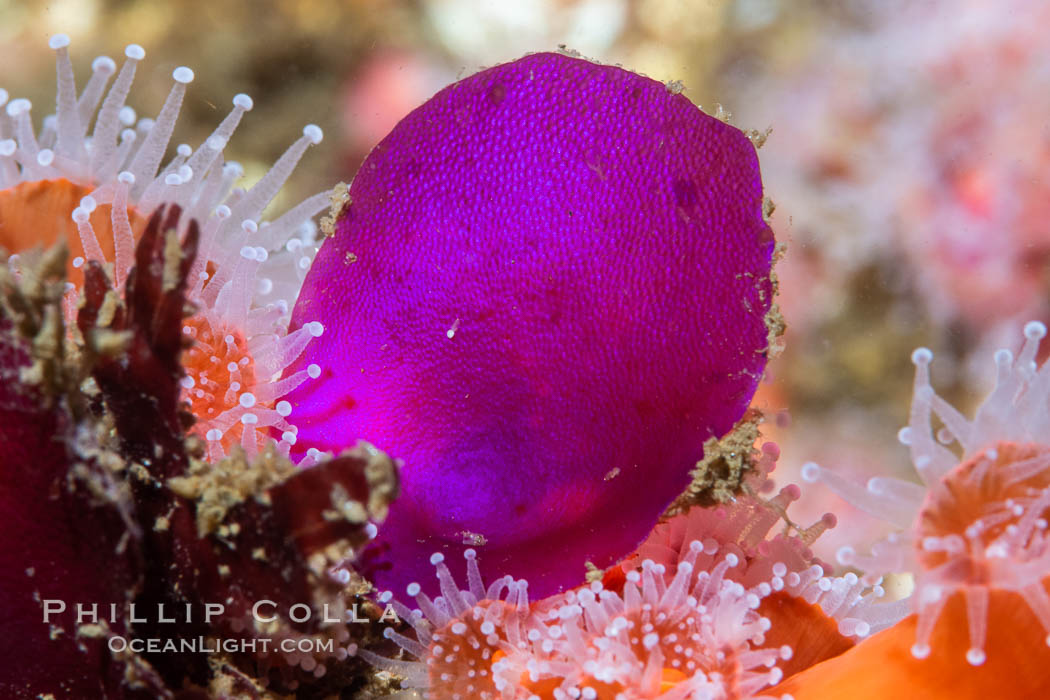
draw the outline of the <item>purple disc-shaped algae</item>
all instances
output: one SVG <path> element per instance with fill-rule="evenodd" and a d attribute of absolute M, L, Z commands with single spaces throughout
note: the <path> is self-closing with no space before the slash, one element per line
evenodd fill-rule
<path fill-rule="evenodd" d="M 369 155 L 350 186 L 350 200 L 312 265 L 294 312 L 293 326 L 319 319 L 327 327 L 290 371 L 317 363 L 323 374 L 289 395 L 299 433 L 293 452 L 339 450 L 363 438 L 404 461 L 402 490 L 376 542 L 387 563 L 372 571 L 378 585 L 401 593 L 412 580 L 437 590 L 429 555 L 440 551 L 463 584 L 462 550 L 474 545 L 488 580 L 507 574 L 528 579 L 534 598 L 583 582 L 586 561 L 603 568 L 628 553 L 643 539 L 667 505 L 684 490 L 706 439 L 728 432 L 746 409 L 765 366 L 773 236 L 762 215 L 762 188 L 755 148 L 743 132 L 703 113 L 685 97 L 631 71 L 547 52 L 488 69 L 450 86 L 407 116 Z"/>

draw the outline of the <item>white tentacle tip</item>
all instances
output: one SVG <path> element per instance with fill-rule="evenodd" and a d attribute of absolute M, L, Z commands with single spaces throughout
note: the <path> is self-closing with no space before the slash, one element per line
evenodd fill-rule
<path fill-rule="evenodd" d="M 91 66 L 94 73 L 102 73 L 108 76 L 116 71 L 116 65 L 112 58 L 104 55 L 100 55 L 94 59 Z"/>
<path fill-rule="evenodd" d="M 813 462 L 807 462 L 802 466 L 800 474 L 803 480 L 809 483 L 815 483 L 819 480 L 821 472 L 821 467 Z"/>
<path fill-rule="evenodd" d="M 321 128 L 314 124 L 306 125 L 303 130 L 303 135 L 315 145 L 320 143 L 323 139 L 323 132 Z"/>
<path fill-rule="evenodd" d="M 51 36 L 48 43 L 50 48 L 53 50 L 57 50 L 67 48 L 70 44 L 70 36 L 60 33 Z"/>
<path fill-rule="evenodd" d="M 234 106 L 242 109 L 246 111 L 252 110 L 254 103 L 252 99 L 248 94 L 240 93 L 235 95 L 232 101 Z"/>
<path fill-rule="evenodd" d="M 193 70 L 185 66 L 178 66 L 173 72 L 172 76 L 175 81 L 182 84 L 187 84 L 193 81 L 195 76 Z"/>
<path fill-rule="evenodd" d="M 931 350 L 924 347 L 920 347 L 913 351 L 911 358 L 912 363 L 916 365 L 927 365 L 933 360 L 933 354 Z"/>
<path fill-rule="evenodd" d="M 6 111 L 9 117 L 17 117 L 31 109 L 32 104 L 30 100 L 23 98 L 18 98 L 7 104 Z"/>
<path fill-rule="evenodd" d="M 1047 329 L 1046 325 L 1038 321 L 1029 321 L 1024 327 L 1024 334 L 1028 339 L 1037 340 L 1045 337 L 1047 333 Z"/>
<path fill-rule="evenodd" d="M 907 446 L 912 444 L 912 431 L 910 427 L 906 426 L 898 430 L 897 438 L 900 443 Z"/>
<path fill-rule="evenodd" d="M 143 47 L 137 44 L 129 44 L 125 49 L 125 56 L 129 59 L 136 60 L 136 61 L 144 59 L 145 55 L 145 51 Z"/>
<path fill-rule="evenodd" d="M 930 654 L 931 650 L 929 645 L 916 643 L 910 649 L 912 656 L 917 659 L 926 659 Z"/>
<path fill-rule="evenodd" d="M 973 666 L 981 666 L 986 660 L 986 654 L 982 649 L 972 648 L 966 652 L 966 659 L 969 664 Z"/>

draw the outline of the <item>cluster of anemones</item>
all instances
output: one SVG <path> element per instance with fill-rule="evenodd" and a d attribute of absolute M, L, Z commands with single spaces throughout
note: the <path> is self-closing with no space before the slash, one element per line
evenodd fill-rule
<path fill-rule="evenodd" d="M 829 577 L 830 567 L 815 560 L 807 545 L 835 521 L 828 515 L 812 528 L 799 529 L 786 517 L 786 506 L 799 497 L 799 487 L 789 485 L 771 498 L 763 498 L 778 450 L 769 443 L 731 504 L 692 508 L 659 524 L 634 555 L 590 585 L 529 604 L 524 581 L 502 579 L 484 591 L 473 550 L 468 555 L 469 592 L 460 592 L 439 555 L 435 555 L 442 596 L 432 601 L 411 585 L 419 610 L 403 609 L 417 636 L 390 635 L 419 662 L 392 661 L 364 651 L 369 662 L 400 673 L 433 698 L 665 698 L 826 697 L 852 689 L 853 697 L 874 697 L 897 682 L 958 696 L 990 692 L 999 676 L 967 674 L 966 667 L 989 666 L 1000 674 L 1010 668 L 1012 685 L 1038 694 L 1048 683 L 1039 661 L 1050 644 L 1050 447 L 1043 442 L 1050 431 L 1050 362 L 1038 367 L 1034 359 L 1047 328 L 1034 321 L 1025 327 L 1026 342 L 1016 358 L 1007 349 L 996 352 L 997 384 L 969 421 L 931 390 L 929 376 L 930 350 L 920 349 L 912 355 L 917 368 L 911 418 L 899 439 L 910 448 L 922 485 L 879 475 L 860 485 L 811 463 L 802 472 L 807 481 L 822 481 L 845 498 L 901 527 L 865 556 L 846 546 L 837 553 L 839 564 L 861 572 Z M 886 574 L 908 574 L 915 580 L 912 594 L 887 602 L 881 583 Z M 887 653 L 895 658 L 891 668 L 872 668 Z M 775 523 L 785 523 L 787 533 L 768 535 Z"/>
<path fill-rule="evenodd" d="M 366 649 L 359 653 L 378 667 L 402 675 L 408 687 L 422 688 L 429 698 L 651 699 L 782 697 L 772 687 L 788 676 L 851 648 L 858 640 L 899 618 L 899 604 L 876 602 L 882 589 L 862 583 L 855 573 L 833 578 L 807 546 L 835 521 L 828 515 L 811 528 L 799 529 L 786 519 L 786 507 L 799 496 L 797 487 L 787 487 L 771 498 L 763 497 L 779 450 L 767 442 L 734 502 L 716 508 L 695 506 L 661 523 L 632 557 L 581 588 L 529 603 L 526 581 L 503 577 L 485 589 L 474 550 L 466 551 L 468 590 L 460 590 L 440 553 L 433 556 L 442 595 L 431 600 L 415 582 L 406 589 L 419 607 L 412 611 L 387 591 L 378 600 L 393 601 L 414 630 L 414 638 L 391 630 L 386 635 L 419 661 L 388 659 Z M 778 522 L 796 531 L 769 535 Z"/>
<path fill-rule="evenodd" d="M 174 84 L 155 119 L 139 118 L 126 102 L 139 62 L 146 56 L 141 46 L 128 45 L 119 73 L 113 60 L 102 55 L 92 63 L 92 77 L 78 96 L 66 35 L 54 35 L 49 43 L 57 55 L 57 109 L 38 134 L 32 126 L 29 100 L 11 99 L 1 90 L 0 139 L 0 211 L 4 224 L 0 244 L 13 253 L 8 266 L 18 272 L 20 252 L 36 245 L 65 241 L 72 251 L 64 308 L 69 321 L 74 315 L 86 261 L 108 262 L 114 288 L 121 289 L 133 264 L 134 247 L 150 213 L 161 203 L 178 205 L 183 211 L 182 222 L 197 221 L 202 235 L 186 295 L 197 311 L 186 319 L 183 331 L 191 346 L 183 356 L 182 397 L 196 421 L 190 431 L 206 441 L 209 459 L 218 459 L 239 443 L 250 457 L 258 453 L 274 430 L 286 455 L 298 429 L 288 420 L 292 409 L 281 397 L 304 381 L 320 376 L 320 368 L 314 365 L 282 378 L 282 373 L 325 328 L 315 320 L 289 333 L 290 312 L 317 247 L 314 216 L 329 206 L 330 194 L 318 192 L 269 223 L 260 219 L 309 146 L 321 142 L 322 132 L 315 124 L 304 127 L 303 134 L 249 191 L 234 187 L 244 169 L 223 159 L 224 149 L 253 100 L 243 93 L 233 97 L 233 109 L 196 150 L 182 143 L 169 163 L 162 164 L 193 70 L 183 66 L 173 70 Z"/>
<path fill-rule="evenodd" d="M 785 300 L 793 323 L 825 323 L 840 306 L 836 293 L 864 267 L 880 260 L 910 267 L 909 284 L 918 288 L 898 312 L 908 317 L 918 306 L 943 324 L 951 319 L 1000 344 L 1018 319 L 1047 314 L 1046 288 L 1048 184 L 1042 175 L 1050 165 L 1050 151 L 1044 139 L 1046 67 L 1044 26 L 1050 21 L 1050 9 L 1045 4 L 1019 0 L 990 3 L 979 0 L 938 0 L 922 3 L 879 3 L 859 22 L 820 34 L 779 65 L 788 66 L 743 85 L 750 111 L 774 126 L 778 151 L 762 161 L 766 183 L 792 211 L 777 234 L 792 235 L 806 253 L 789 255 L 783 277 L 797 282 Z"/>
<path fill-rule="evenodd" d="M 665 568 L 646 559 L 641 571 L 630 572 L 620 594 L 599 583 L 529 606 L 526 582 L 503 578 L 485 590 L 473 550 L 467 550 L 469 590 L 460 591 L 439 554 L 434 556 L 443 595 L 431 601 L 415 584 L 408 588 L 419 606 L 417 612 L 402 607 L 402 613 L 415 630 L 415 639 L 389 631 L 388 636 L 421 661 L 394 661 L 362 649 L 361 655 L 381 668 L 403 675 L 408 686 L 426 689 L 427 697 L 455 700 L 529 697 L 565 700 L 572 698 L 707 698 L 754 697 L 754 693 L 779 681 L 784 673 L 775 664 L 791 657 L 791 647 L 761 648 L 771 623 L 756 610 L 773 588 L 768 584 L 751 589 L 725 578 L 725 571 L 740 562 L 731 552 L 713 572 L 700 572 L 691 586 L 692 565 L 685 559 L 669 584 L 664 581 Z M 696 541 L 691 548 L 692 560 L 704 546 Z"/>

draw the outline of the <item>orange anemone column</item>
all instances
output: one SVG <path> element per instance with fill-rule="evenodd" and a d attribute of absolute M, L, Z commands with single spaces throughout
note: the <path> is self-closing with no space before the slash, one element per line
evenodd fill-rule
<path fill-rule="evenodd" d="M 915 638 L 916 617 L 912 615 L 842 654 L 796 674 L 767 693 L 774 696 L 789 694 L 796 700 L 888 700 L 899 697 L 914 697 L 929 700 L 986 700 L 990 698 L 1029 699 L 1050 697 L 1050 651 L 1044 630 L 1020 595 L 1005 591 L 992 591 L 990 596 L 986 662 L 979 666 L 968 664 L 966 654 L 970 645 L 964 596 L 956 593 L 948 600 L 934 629 L 930 645 L 933 652 L 925 659 L 915 659 L 910 650 Z M 1043 581 L 1050 588 L 1049 578 Z"/>
<path fill-rule="evenodd" d="M 72 213 L 84 197 L 94 190 L 93 186 L 80 185 L 63 178 L 20 183 L 12 188 L 0 189 L 0 246 L 13 255 L 36 247 L 47 248 L 61 240 L 66 242 L 70 252 L 67 269 L 70 282 L 81 287 L 83 276 L 81 269 L 73 267 L 73 260 L 84 255 L 83 248 Z M 113 261 L 114 249 L 111 220 L 111 204 L 100 204 L 93 210 L 89 219 L 107 261 Z M 128 208 L 128 216 L 136 241 L 141 235 L 147 220 L 133 208 Z"/>

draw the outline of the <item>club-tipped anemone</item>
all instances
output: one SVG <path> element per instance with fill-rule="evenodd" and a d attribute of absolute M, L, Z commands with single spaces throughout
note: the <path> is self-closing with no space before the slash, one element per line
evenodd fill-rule
<path fill-rule="evenodd" d="M 1014 615 L 1033 616 L 1044 629 L 1044 650 L 1050 643 L 1050 538 L 1047 534 L 1050 503 L 1050 362 L 1038 367 L 1035 361 L 1040 340 L 1047 334 L 1045 325 L 1032 321 L 1024 327 L 1025 342 L 1017 357 L 1005 349 L 995 352 L 996 384 L 970 421 L 933 391 L 929 379 L 933 354 L 923 347 L 912 353 L 916 373 L 909 425 L 900 431 L 899 440 L 908 447 L 921 484 L 878 475 L 862 486 L 815 464 L 805 465 L 803 478 L 821 482 L 857 506 L 901 528 L 873 546 L 868 556 L 847 547 L 838 552 L 839 563 L 859 568 L 872 577 L 894 572 L 909 572 L 916 578 L 911 607 L 918 614 L 911 654 L 922 660 L 940 652 L 932 643 L 945 608 L 957 596 L 965 601 L 965 628 L 956 632 L 969 638 L 964 660 L 977 667 L 995 653 L 1018 654 L 1020 650 L 998 650 L 989 645 L 989 600 L 994 594 L 1017 605 Z"/>
<path fill-rule="evenodd" d="M 291 327 L 320 318 L 342 330 L 312 342 L 294 368 L 317 363 L 325 380 L 304 384 L 288 398 L 301 427 L 293 452 L 328 451 L 364 435 L 404 461 L 402 492 L 377 538 L 395 560 L 374 572 L 378 585 L 397 589 L 414 580 L 434 585 L 419 569 L 432 551 L 443 551 L 459 576 L 462 549 L 483 538 L 488 562 L 508 574 L 529 580 L 535 594 L 546 595 L 581 584 L 588 562 L 604 569 L 633 550 L 687 484 L 707 440 L 728 433 L 744 413 L 763 371 L 770 342 L 773 286 L 770 267 L 775 242 L 763 217 L 763 193 L 755 148 L 745 133 L 703 112 L 676 90 L 623 69 L 561 54 L 540 53 L 492 68 L 449 86 L 403 119 L 366 159 L 349 188 L 348 201 L 305 280 Z"/>
<path fill-rule="evenodd" d="M 431 600 L 416 582 L 406 588 L 419 607 L 413 611 L 394 600 L 398 613 L 414 627 L 414 639 L 390 630 L 385 634 L 418 661 L 385 659 L 365 650 L 362 655 L 378 667 L 397 673 L 430 698 L 534 698 L 538 700 L 715 699 L 766 697 L 766 690 L 784 678 L 851 648 L 854 640 L 875 631 L 868 622 L 877 596 L 853 574 L 829 578 L 807 546 L 835 523 L 829 515 L 812 526 L 768 537 L 774 525 L 787 521 L 786 508 L 800 496 L 797 486 L 787 486 L 769 498 L 759 495 L 771 489 L 769 477 L 779 453 L 775 444 L 766 443 L 734 502 L 715 508 L 695 507 L 660 524 L 631 559 L 585 587 L 530 603 L 525 582 L 504 577 L 485 589 L 473 549 L 465 552 L 468 590 L 460 590 L 441 553 L 431 557 L 441 595 Z M 381 603 L 395 598 L 384 592 Z"/>
<path fill-rule="evenodd" d="M 625 698 L 674 700 L 690 698 L 727 700 L 766 697 L 762 690 L 779 682 L 784 675 L 778 664 L 792 658 L 791 646 L 768 647 L 765 637 L 773 623 L 759 612 L 763 599 L 773 591 L 768 581 L 749 589 L 725 575 L 742 561 L 730 552 L 708 571 L 702 570 L 693 575 L 697 555 L 703 550 L 703 544 L 694 540 L 669 583 L 665 578 L 665 567 L 648 559 L 629 573 L 621 593 L 605 590 L 599 581 L 558 598 L 547 614 L 550 640 L 544 647 L 548 656 L 540 663 L 531 660 L 523 666 L 523 684 L 531 690 L 558 683 L 551 692 L 536 697 L 564 700 L 581 697 L 609 700 Z"/>
<path fill-rule="evenodd" d="M 432 599 L 414 582 L 405 589 L 419 607 L 412 611 L 388 591 L 379 596 L 380 603 L 389 603 L 413 629 L 414 639 L 389 628 L 383 634 L 416 660 L 390 659 L 364 649 L 356 652 L 372 664 L 403 677 L 403 687 L 417 689 L 424 697 L 436 700 L 531 698 L 535 700 L 568 700 L 578 698 L 597 700 L 737 700 L 765 697 L 760 691 L 779 682 L 784 673 L 776 666 L 791 658 L 792 648 L 765 644 L 771 622 L 757 611 L 773 589 L 769 582 L 750 588 L 728 578 L 725 573 L 742 562 L 729 552 L 710 570 L 693 574 L 692 566 L 703 546 L 695 541 L 671 582 L 665 582 L 665 567 L 648 560 L 629 574 L 621 592 L 607 590 L 597 581 L 584 588 L 530 603 L 527 582 L 504 576 L 485 588 L 473 549 L 465 551 L 468 588 L 461 591 L 439 552 L 431 557 L 442 595 Z"/>
<path fill-rule="evenodd" d="M 426 698 L 446 700 L 492 700 L 514 696 L 514 679 L 509 680 L 501 671 L 507 664 L 498 665 L 502 657 L 528 652 L 544 634 L 543 622 L 530 607 L 527 582 L 504 576 L 485 588 L 474 549 L 464 551 L 468 583 L 468 590 L 461 590 L 449 570 L 441 553 L 435 553 L 429 560 L 435 569 L 442 595 L 432 599 L 423 592 L 419 583 L 409 583 L 405 592 L 416 601 L 418 608 L 411 611 L 389 591 L 379 595 L 380 602 L 392 604 L 402 620 L 407 621 L 415 632 L 414 640 L 388 627 L 383 633 L 417 661 L 387 659 L 363 648 L 358 654 L 379 668 L 393 672 L 404 678 L 403 687 L 421 689 Z"/>
<path fill-rule="evenodd" d="M 77 94 L 68 36 L 57 34 L 48 43 L 57 55 L 56 114 L 46 117 L 39 132 L 33 128 L 30 102 L 0 91 L 0 246 L 13 254 L 7 264 L 18 273 L 19 251 L 64 241 L 71 251 L 65 311 L 70 320 L 74 315 L 86 260 L 107 262 L 113 283 L 120 289 L 133 263 L 134 247 L 150 213 L 160 204 L 177 204 L 183 211 L 182 222 L 198 221 L 202 236 L 188 297 L 198 312 L 187 319 L 184 332 L 194 345 L 185 355 L 182 395 L 197 421 L 192 431 L 207 442 L 209 458 L 220 458 L 237 442 L 252 456 L 274 431 L 286 454 L 298 431 L 289 420 L 292 408 L 281 396 L 319 372 L 310 366 L 281 379 L 280 374 L 324 328 L 313 319 L 289 334 L 287 329 L 291 309 L 316 250 L 316 226 L 311 219 L 329 205 L 329 193 L 313 195 L 270 222 L 260 218 L 310 146 L 319 143 L 324 135 L 316 125 L 306 125 L 301 135 L 250 190 L 234 187 L 244 169 L 222 156 L 244 114 L 254 107 L 250 96 L 236 94 L 231 111 L 197 149 L 180 143 L 171 160 L 163 163 L 193 71 L 184 65 L 172 71 L 173 86 L 155 118 L 139 118 L 126 103 L 144 48 L 129 44 L 120 70 L 109 56 L 96 58 L 88 84 Z"/>
<path fill-rule="evenodd" d="M 794 648 L 794 655 L 779 666 L 786 676 L 844 652 L 861 639 L 895 622 L 902 616 L 903 604 L 883 602 L 883 590 L 878 583 L 868 584 L 852 573 L 834 577 L 830 567 L 817 559 L 809 546 L 837 522 L 832 514 L 826 514 L 814 524 L 803 529 L 788 518 L 788 507 L 802 495 L 797 485 L 787 485 L 770 497 L 763 495 L 773 487 L 769 476 L 775 467 L 780 449 L 768 441 L 744 483 L 745 488 L 732 502 L 712 507 L 693 507 L 658 524 L 633 556 L 621 566 L 629 570 L 648 558 L 663 566 L 668 580 L 677 575 L 680 562 L 690 562 L 692 571 L 711 571 L 718 561 L 731 553 L 740 562 L 725 573 L 726 577 L 747 587 L 770 586 L 770 593 L 764 597 L 760 613 L 774 622 L 769 637 L 774 644 Z M 783 531 L 770 535 L 776 526 L 783 526 Z"/>

